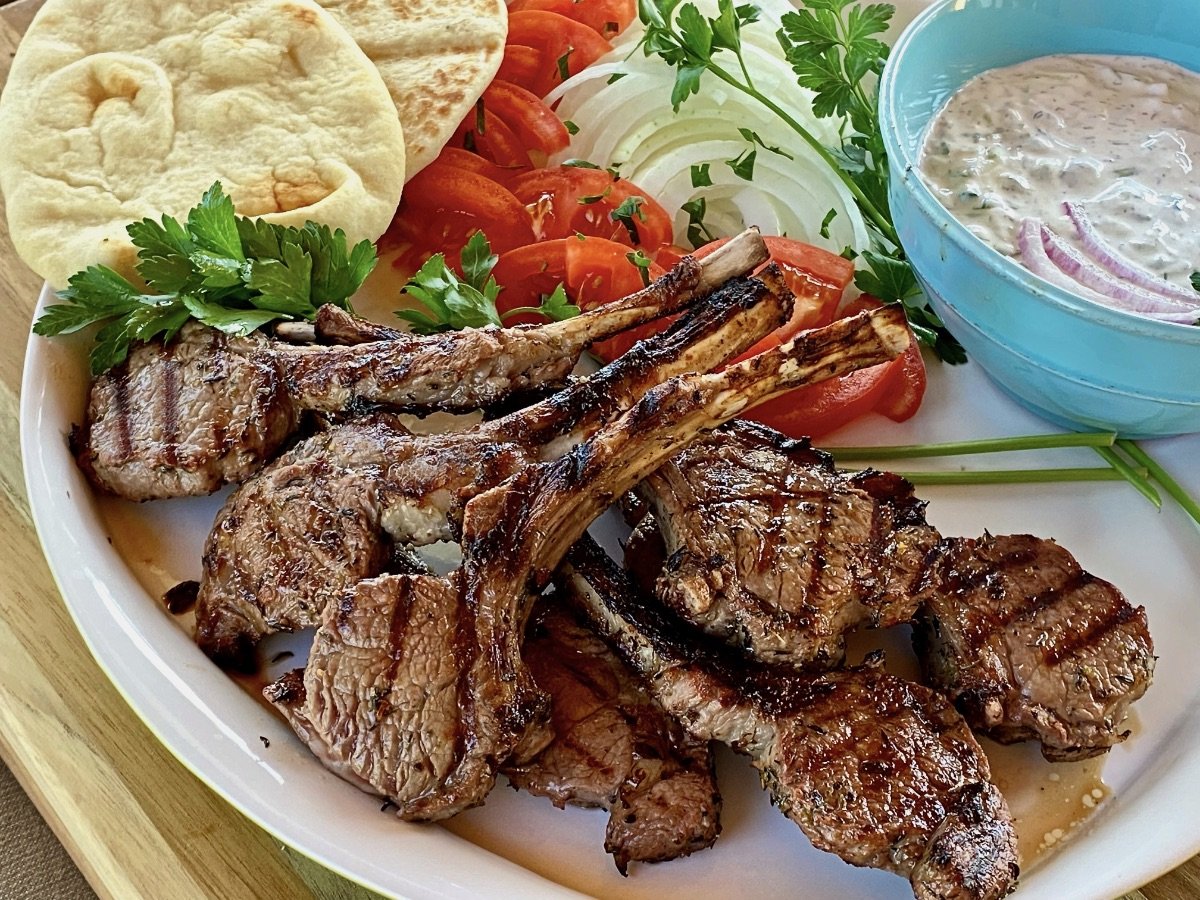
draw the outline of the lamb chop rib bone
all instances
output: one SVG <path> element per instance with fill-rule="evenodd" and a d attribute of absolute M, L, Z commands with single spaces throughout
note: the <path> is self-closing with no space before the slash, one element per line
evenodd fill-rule
<path fill-rule="evenodd" d="M 651 389 L 636 405 L 558 459 L 521 467 L 508 481 L 469 500 L 463 513 L 461 566 L 446 577 L 389 575 L 366 581 L 325 606 L 304 676 L 293 673 L 264 691 L 317 755 L 361 786 L 365 782 L 395 803 L 402 819 L 440 820 L 482 802 L 493 786 L 499 764 L 513 757 L 523 758 L 545 745 L 529 739 L 546 715 L 546 701 L 521 659 L 521 638 L 535 592 L 544 587 L 565 553 L 600 512 L 703 430 L 713 428 L 758 402 L 792 387 L 888 361 L 907 347 L 910 337 L 901 310 L 891 307 L 845 319 L 715 374 L 679 375 Z"/>
<path fill-rule="evenodd" d="M 97 378 L 90 390 L 86 422 L 72 437 L 76 458 L 95 485 L 127 499 L 140 500 L 209 493 L 226 483 L 241 481 L 270 459 L 297 428 L 303 411 L 339 413 L 376 404 L 416 412 L 476 410 L 535 387 L 562 383 L 590 343 L 681 309 L 734 276 L 751 271 L 768 257 L 758 232 L 749 229 L 701 261 L 689 257 L 644 290 L 570 319 L 541 326 L 493 327 L 422 336 L 360 326 L 358 337 L 391 337 L 353 346 L 295 346 L 256 335 L 237 339 L 191 324 L 170 344 L 150 343 L 135 348 L 126 362 Z M 355 332 L 342 318 L 328 312 L 323 317 L 344 335 Z"/>
<path fill-rule="evenodd" d="M 1003 798 L 991 781 L 988 762 L 963 719 L 942 695 L 884 672 L 879 654 L 860 667 L 814 675 L 779 666 L 758 665 L 695 631 L 635 590 L 629 576 L 586 536 L 571 550 L 555 581 L 642 679 L 652 695 L 698 739 L 722 741 L 751 758 L 776 806 L 797 824 L 819 849 L 833 852 L 851 864 L 887 869 L 908 877 L 917 898 L 998 898 L 1010 891 L 1018 873 L 1015 829 Z"/>
<path fill-rule="evenodd" d="M 391 414 L 361 417 L 298 444 L 233 493 L 218 515 L 206 545 L 197 613 L 197 639 L 204 650 L 224 665 L 244 667 L 253 662 L 253 646 L 265 633 L 314 626 L 325 598 L 384 570 L 391 544 L 422 544 L 453 537 L 451 522 L 467 498 L 504 480 L 533 458 L 552 459 L 638 400 L 646 391 L 670 374 L 710 368 L 736 355 L 788 318 L 790 296 L 777 271 L 769 267 L 758 279 L 733 279 L 663 332 L 641 342 L 610 365 L 531 408 L 462 432 L 411 436 Z"/>

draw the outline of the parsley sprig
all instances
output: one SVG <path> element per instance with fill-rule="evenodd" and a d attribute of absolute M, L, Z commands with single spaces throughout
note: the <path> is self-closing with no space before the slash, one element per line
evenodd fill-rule
<path fill-rule="evenodd" d="M 482 231 L 475 231 L 460 253 L 461 276 L 448 264 L 443 253 L 433 254 L 411 278 L 403 291 L 424 306 L 425 310 L 404 309 L 396 311 L 395 315 L 408 322 L 415 333 L 428 334 L 473 327 L 502 326 L 504 319 L 527 313 L 541 314 L 554 321 L 570 318 L 580 314 L 579 307 L 571 303 L 561 283 L 535 307 L 517 307 L 500 314 L 495 301 L 503 289 L 491 273 L 499 259 Z"/>
<path fill-rule="evenodd" d="M 125 360 L 133 342 L 159 337 L 170 341 L 190 317 L 230 334 L 244 335 L 276 319 L 311 319 L 322 304 L 332 303 L 349 309 L 349 300 L 376 264 L 375 248 L 365 240 L 348 250 L 345 232 L 311 222 L 298 229 L 236 216 L 232 202 L 216 182 L 182 223 L 169 216 L 132 223 L 127 230 L 138 251 L 137 273 L 150 289 L 146 292 L 109 267 L 96 264 L 69 278 L 68 287 L 55 295 L 65 303 L 49 306 L 32 328 L 39 335 L 67 334 L 100 324 L 89 359 L 93 376 Z"/>
<path fill-rule="evenodd" d="M 813 111 L 819 117 L 843 117 L 840 146 L 827 148 L 784 107 L 755 86 L 742 54 L 741 30 L 757 22 L 760 11 L 752 4 L 735 5 L 735 0 L 718 0 L 718 16 L 706 18 L 693 3 L 676 0 L 638 0 L 639 17 L 646 29 L 641 45 L 646 55 L 657 55 L 676 70 L 671 99 L 674 110 L 700 90 L 702 76 L 708 74 L 760 103 L 778 117 L 832 169 L 852 194 L 872 234 L 873 247 L 862 254 L 865 266 L 856 277 L 856 285 L 880 299 L 902 303 L 915 335 L 950 363 L 966 359 L 960 344 L 948 333 L 939 318 L 924 303 L 917 281 L 900 245 L 889 211 L 887 159 L 879 127 L 875 83 L 887 58 L 888 46 L 875 36 L 885 31 L 895 10 L 888 4 L 857 5 L 854 0 L 802 0 L 802 7 L 783 16 L 777 40 L 800 85 L 814 92 Z M 730 163 L 741 177 L 752 177 L 753 153 L 753 149 Z M 784 152 L 747 136 L 751 143 L 780 154 Z M 731 58 L 735 66 L 722 61 Z"/>

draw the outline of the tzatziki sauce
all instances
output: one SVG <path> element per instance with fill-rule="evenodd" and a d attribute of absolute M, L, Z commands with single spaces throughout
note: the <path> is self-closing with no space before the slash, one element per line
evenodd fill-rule
<path fill-rule="evenodd" d="M 1020 232 L 1034 220 L 1072 247 L 1060 252 L 1089 254 L 1080 221 L 1087 223 L 1093 252 L 1098 244 L 1122 260 L 1170 283 L 1171 292 L 1191 291 L 1190 276 L 1200 268 L 1200 176 L 1194 165 L 1200 146 L 1200 75 L 1163 60 L 1136 56 L 1069 54 L 1042 57 L 977 75 L 952 96 L 930 124 L 919 166 L 922 176 L 946 208 L 984 242 L 1037 270 L 1021 252 Z M 1076 217 L 1067 217 L 1064 200 L 1075 206 Z"/>

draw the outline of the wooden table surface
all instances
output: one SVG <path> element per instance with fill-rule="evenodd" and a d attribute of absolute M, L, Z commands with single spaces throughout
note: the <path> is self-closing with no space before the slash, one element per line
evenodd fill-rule
<path fill-rule="evenodd" d="M 0 214 L 0 544 L 5 548 L 0 596 L 0 753 L 99 895 L 122 900 L 208 898 L 364 898 L 373 896 L 290 850 L 234 810 L 177 762 L 131 711 L 90 656 L 57 591 L 34 532 L 23 480 L 18 434 L 19 387 L 30 320 L 41 282 L 17 257 Z M 1200 861 L 1200 856 L 1128 897 L 1150 900 L 1191 900 L 1200 896 Z M 0 6 L 0 88 L 20 34 L 31 16 L 36 0 L 20 0 Z"/>

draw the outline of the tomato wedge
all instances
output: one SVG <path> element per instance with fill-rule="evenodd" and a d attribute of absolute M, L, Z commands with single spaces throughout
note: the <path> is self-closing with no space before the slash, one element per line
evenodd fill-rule
<path fill-rule="evenodd" d="M 611 38 L 621 33 L 633 20 L 637 14 L 636 0 L 515 0 L 509 6 L 509 13 L 528 10 L 541 10 L 559 14 L 587 25 L 605 38 Z"/>
<path fill-rule="evenodd" d="M 393 266 L 410 273 L 435 252 L 443 252 L 448 260 L 457 260 L 461 250 L 475 230 L 483 230 L 495 251 L 499 252 L 534 242 L 530 218 L 524 206 L 507 188 L 486 176 L 439 159 L 415 175 L 406 185 L 400 209 L 389 228 L 388 242 L 404 245 Z"/>
<path fill-rule="evenodd" d="M 498 310 L 503 315 L 517 308 L 539 305 L 542 297 L 562 283 L 569 298 L 583 309 L 591 309 L 636 292 L 643 287 L 641 271 L 629 259 L 630 247 L 601 238 L 575 236 L 536 243 L 501 254 L 492 274 L 503 289 L 497 301 Z M 538 315 L 522 314 L 504 319 L 506 324 L 527 324 L 545 320 Z M 653 279 L 661 276 L 662 270 L 652 265 L 647 276 Z M 607 359 L 609 354 L 597 345 L 598 352 Z M 621 335 L 602 344 L 625 340 Z"/>
<path fill-rule="evenodd" d="M 884 413 L 896 421 L 902 421 L 915 413 L 924 394 L 925 370 L 919 348 L 914 341 L 905 352 L 890 362 L 790 391 L 753 408 L 744 415 L 791 436 L 822 437 L 871 411 Z"/>
<path fill-rule="evenodd" d="M 614 177 L 605 170 L 568 166 L 560 166 L 530 171 L 513 180 L 511 187 L 514 194 L 533 211 L 535 228 L 545 240 L 579 234 L 600 237 L 652 252 L 672 238 L 672 221 L 666 210 L 647 194 L 629 181 Z M 630 197 L 640 200 L 637 210 L 622 222 L 613 216 Z"/>
<path fill-rule="evenodd" d="M 532 47 L 511 43 L 506 44 L 503 60 L 495 77 L 523 86 L 528 89 L 537 84 L 543 70 L 543 57 L 540 51 Z"/>
<path fill-rule="evenodd" d="M 483 93 L 485 109 L 493 113 L 511 129 L 524 144 L 527 149 L 536 149 L 547 155 L 565 149 L 569 144 L 570 136 L 561 119 L 535 94 L 516 84 L 496 78 Z"/>
<path fill-rule="evenodd" d="M 612 49 L 612 45 L 593 29 L 582 23 L 559 13 L 534 9 L 511 11 L 508 18 L 508 43 L 531 47 L 541 52 L 540 71 L 534 83 L 522 85 L 541 98 L 563 80 L 563 75 L 572 76 Z"/>

